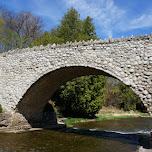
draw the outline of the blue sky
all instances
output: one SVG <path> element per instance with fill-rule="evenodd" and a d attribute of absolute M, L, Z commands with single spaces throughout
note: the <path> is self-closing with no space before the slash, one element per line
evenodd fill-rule
<path fill-rule="evenodd" d="M 107 38 L 111 36 L 114 38 L 118 38 L 122 36 L 122 35 L 130 37 L 131 35 L 150 34 L 152 31 L 152 0 L 0 0 L 0 5 L 5 6 L 9 10 L 17 12 L 21 10 L 31 11 L 34 14 L 39 16 L 43 19 L 45 26 L 45 30 L 51 30 L 51 28 L 55 26 L 59 23 L 63 16 L 67 11 L 68 8 L 74 7 L 80 14 L 80 18 L 83 19 L 88 16 L 92 17 L 96 30 L 98 37 L 102 39 Z"/>

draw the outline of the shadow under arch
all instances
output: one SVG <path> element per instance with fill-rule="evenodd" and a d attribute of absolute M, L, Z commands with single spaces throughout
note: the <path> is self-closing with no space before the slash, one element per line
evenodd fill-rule
<path fill-rule="evenodd" d="M 115 78 L 115 77 L 101 70 L 89 67 L 79 66 L 72 66 L 70 67 L 66 67 L 55 70 L 48 73 L 44 75 L 33 84 L 31 86 L 24 95 L 16 107 L 17 112 L 18 112 L 23 115 L 31 126 L 33 126 L 33 124 L 38 124 L 42 122 L 42 116 L 43 110 L 48 101 L 55 91 L 62 85 L 68 81 L 73 79 L 77 77 L 89 75 L 102 75 L 111 77 Z"/>

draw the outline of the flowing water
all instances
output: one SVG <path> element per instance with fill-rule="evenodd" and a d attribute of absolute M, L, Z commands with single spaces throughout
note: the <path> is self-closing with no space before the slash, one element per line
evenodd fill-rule
<path fill-rule="evenodd" d="M 146 149 L 149 145 L 149 133 L 152 128 L 152 118 L 126 118 L 128 119 L 108 120 L 91 122 L 75 123 L 73 128 L 66 128 L 55 130 L 47 130 L 30 132 L 26 133 L 16 134 L 0 134 L 0 152 L 135 152 L 138 146 L 143 145 Z"/>

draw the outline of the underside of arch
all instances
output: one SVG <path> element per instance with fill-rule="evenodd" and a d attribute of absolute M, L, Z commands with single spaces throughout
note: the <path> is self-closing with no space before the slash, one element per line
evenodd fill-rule
<path fill-rule="evenodd" d="M 40 123 L 42 120 L 42 112 L 44 107 L 50 98 L 57 89 L 66 82 L 73 79 L 77 77 L 88 75 L 101 75 L 113 77 L 109 74 L 105 72 L 94 68 L 78 66 L 79 67 L 66 67 L 58 69 L 48 73 L 43 76 L 32 85 L 27 91 L 22 98 L 18 104 L 16 108 L 16 110 L 26 118 L 30 124 L 36 123 Z"/>

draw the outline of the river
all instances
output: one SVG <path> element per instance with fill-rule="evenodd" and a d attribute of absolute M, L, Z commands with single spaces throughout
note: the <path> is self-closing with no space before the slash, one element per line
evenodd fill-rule
<path fill-rule="evenodd" d="M 10 134 L 4 133 L 0 134 L 0 152 L 135 152 L 138 146 L 143 145 L 146 149 L 149 145 L 149 133 L 152 128 L 152 118 L 126 118 L 124 119 L 112 120 L 96 121 L 92 122 L 74 123 L 72 128 L 66 128 L 55 130 L 46 130 L 30 132 L 23 133 L 17 134 Z"/>

